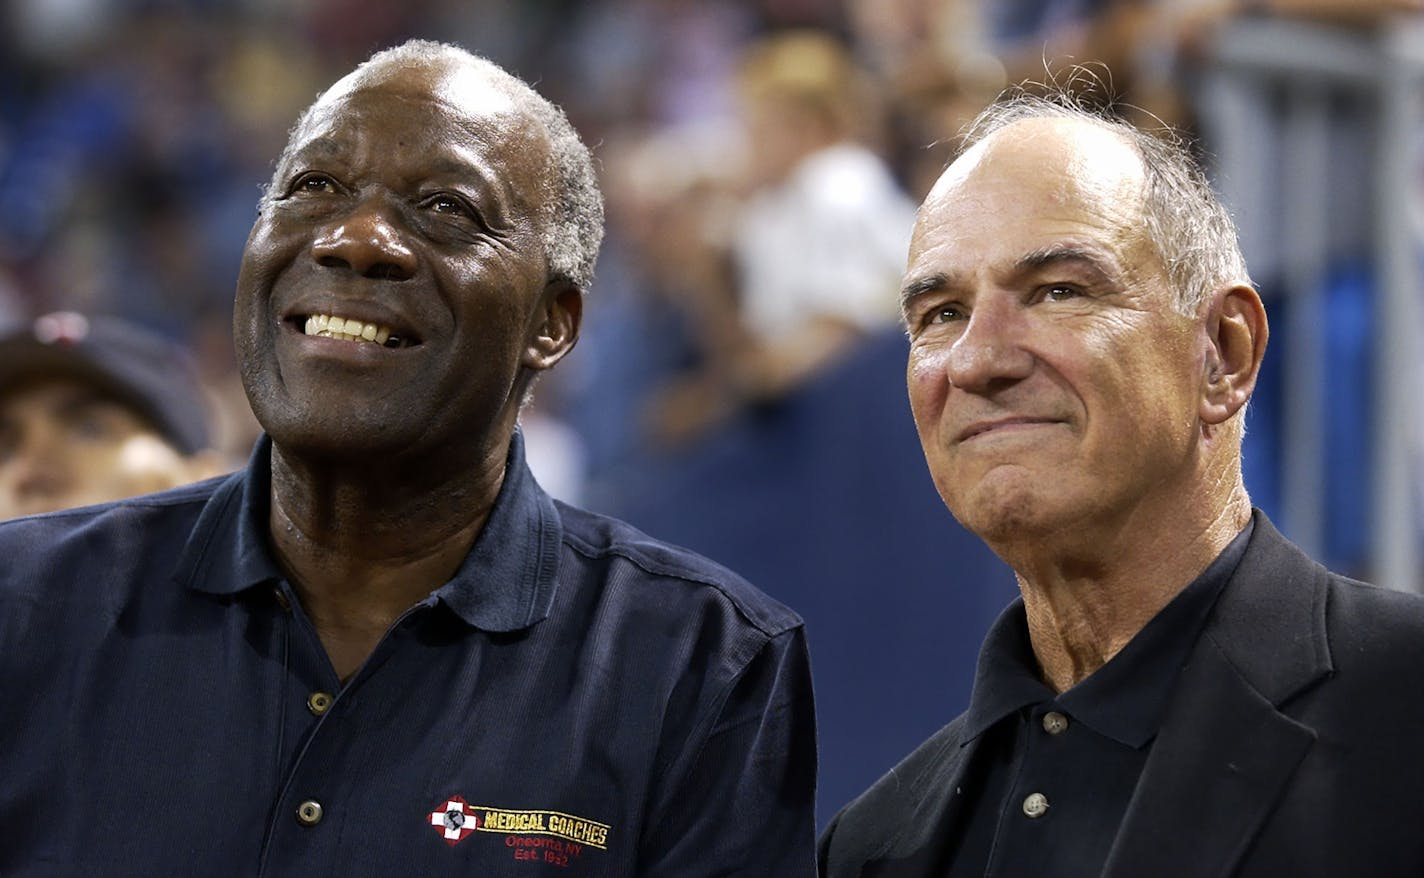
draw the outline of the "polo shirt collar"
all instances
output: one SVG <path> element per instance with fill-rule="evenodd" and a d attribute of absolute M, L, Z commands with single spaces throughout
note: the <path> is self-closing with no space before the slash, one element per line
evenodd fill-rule
<path fill-rule="evenodd" d="M 1156 737 L 1177 677 L 1195 645 L 1217 599 L 1245 553 L 1253 526 L 1249 524 L 1206 569 L 1148 622 L 1117 655 L 1069 691 L 1057 694 L 1041 680 L 1039 663 L 1033 653 L 1022 598 L 1018 599 L 993 623 L 981 650 L 965 723 L 966 741 L 976 738 L 999 721 L 1025 707 L 1051 701 L 1070 716 L 1109 738 L 1138 749 Z"/>
<path fill-rule="evenodd" d="M 1053 691 L 1040 679 L 1038 663 L 1033 654 L 1026 621 L 1026 611 L 1021 597 L 1015 599 L 991 626 L 980 651 L 969 706 L 965 718 L 965 742 L 975 739 L 999 721 L 1023 708 L 1053 698 Z"/>
<path fill-rule="evenodd" d="M 452 579 L 434 592 L 431 599 L 442 603 L 470 626 L 488 631 L 509 632 L 524 629 L 548 617 L 556 591 L 562 528 L 554 502 L 540 487 L 526 465 L 522 434 L 517 431 L 511 441 L 503 482 L 487 522 Z M 220 484 L 204 507 L 179 558 L 176 577 L 194 591 L 216 595 L 232 595 L 285 578 L 268 545 L 271 439 L 264 434 L 257 442 L 247 466 Z"/>

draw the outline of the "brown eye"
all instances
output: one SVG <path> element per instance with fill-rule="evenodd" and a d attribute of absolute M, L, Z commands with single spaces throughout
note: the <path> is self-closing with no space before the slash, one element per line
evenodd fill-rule
<path fill-rule="evenodd" d="M 427 198 L 424 202 L 425 207 L 437 213 L 454 216 L 475 217 L 475 212 L 463 198 L 447 193 L 440 193 Z"/>
<path fill-rule="evenodd" d="M 1044 299 L 1048 301 L 1062 301 L 1075 298 L 1081 295 L 1080 291 L 1075 287 L 1064 284 L 1056 284 L 1048 286 L 1044 290 Z"/>
<path fill-rule="evenodd" d="M 329 177 L 323 174 L 309 173 L 298 178 L 292 188 L 292 194 L 328 194 L 335 193 L 337 189 L 335 182 Z"/>
<path fill-rule="evenodd" d="M 933 324 L 941 324 L 953 322 L 961 319 L 965 316 L 959 306 L 947 305 L 932 310 L 929 316 L 928 323 Z"/>

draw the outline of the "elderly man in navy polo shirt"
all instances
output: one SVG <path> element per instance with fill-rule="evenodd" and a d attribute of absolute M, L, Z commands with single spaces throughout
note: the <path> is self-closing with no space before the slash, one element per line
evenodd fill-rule
<path fill-rule="evenodd" d="M 245 470 L 225 479 L 98 507 L 17 520 L 0 526 L 0 875 L 31 875 L 802 875 L 814 872 L 814 735 L 808 665 L 800 619 L 725 569 L 610 520 L 554 502 L 530 477 L 515 424 L 534 379 L 573 348 L 601 232 L 602 207 L 587 151 L 560 111 L 502 69 L 453 47 L 416 41 L 378 54 L 328 90 L 299 120 L 262 202 L 239 275 L 234 328 L 245 388 L 265 433 Z"/>

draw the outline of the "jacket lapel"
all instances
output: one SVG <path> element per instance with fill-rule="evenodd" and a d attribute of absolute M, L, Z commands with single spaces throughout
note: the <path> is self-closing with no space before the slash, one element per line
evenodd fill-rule
<path fill-rule="evenodd" d="M 1232 577 L 1177 684 L 1174 697 L 1106 864 L 1105 878 L 1136 878 L 1143 875 L 1220 876 L 1231 874 L 1316 739 L 1315 732 L 1277 710 L 1286 699 L 1329 674 L 1331 664 L 1324 629 L 1325 571 L 1283 538 L 1259 512 L 1249 548 Z"/>
<path fill-rule="evenodd" d="M 1229 874 L 1315 739 L 1314 732 L 1282 714 L 1250 687 L 1215 648 L 1199 650 L 1181 680 L 1182 689 L 1156 742 L 1105 867 L 1106 878 L 1138 878 L 1145 875 L 1218 876 Z"/>
<path fill-rule="evenodd" d="M 923 782 L 913 795 L 917 805 L 907 812 L 913 815 L 910 821 L 899 827 L 883 850 L 865 863 L 859 874 L 863 878 L 936 878 L 943 874 L 946 862 L 944 844 L 949 835 L 945 828 L 959 819 L 965 800 L 964 778 L 982 738 L 976 738 L 961 745 L 956 741 L 949 741 L 935 772 L 920 777 Z"/>

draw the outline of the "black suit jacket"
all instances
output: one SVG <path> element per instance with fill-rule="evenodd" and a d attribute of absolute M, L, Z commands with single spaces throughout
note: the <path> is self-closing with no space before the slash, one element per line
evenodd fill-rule
<path fill-rule="evenodd" d="M 1308 558 L 1257 512 L 1249 546 L 1217 604 L 1178 682 L 1160 732 L 1111 848 L 1103 874 L 1112 878 L 1254 876 L 1363 876 L 1424 876 L 1424 599 L 1340 578 Z M 965 800 L 965 770 L 980 742 L 962 739 L 963 716 L 951 722 L 836 816 L 821 838 L 821 875 L 836 878 L 939 876 L 946 862 L 948 832 Z"/>

